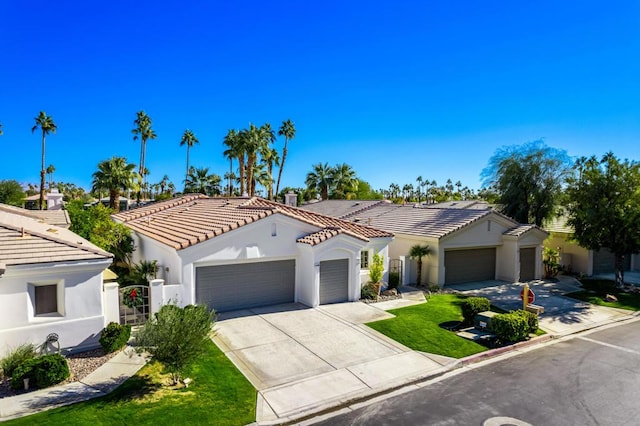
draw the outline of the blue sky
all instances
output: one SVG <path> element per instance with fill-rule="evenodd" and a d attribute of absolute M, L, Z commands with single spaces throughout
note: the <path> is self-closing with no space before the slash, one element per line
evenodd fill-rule
<path fill-rule="evenodd" d="M 294 120 L 298 133 L 291 143 L 283 177 L 283 185 L 302 186 L 312 163 L 348 163 L 375 188 L 414 182 L 417 176 L 443 183 L 448 178 L 478 189 L 482 169 L 497 148 L 543 138 L 548 145 L 567 150 L 571 156 L 600 155 L 611 149 L 618 157 L 640 160 L 640 1 L 597 2 L 395 1 L 321 1 L 56 2 L 0 0 L 0 120 L 3 124 L 1 178 L 38 183 L 40 164 L 40 137 L 30 130 L 39 111 L 45 110 L 58 124 L 58 132 L 47 139 L 46 163 L 56 165 L 55 179 L 88 187 L 98 162 L 118 154 L 137 164 L 139 160 L 139 143 L 132 140 L 131 130 L 136 111 L 143 109 L 152 117 L 158 139 L 148 143 L 146 164 L 155 183 L 165 174 L 181 189 L 187 154 L 178 144 L 184 129 L 191 128 L 200 140 L 191 155 L 193 166 L 207 166 L 221 176 L 228 168 L 221 142 L 228 129 L 269 122 L 276 128 L 286 118 Z"/>

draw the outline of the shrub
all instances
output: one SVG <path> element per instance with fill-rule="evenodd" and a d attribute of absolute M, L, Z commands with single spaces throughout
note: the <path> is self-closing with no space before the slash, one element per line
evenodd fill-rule
<path fill-rule="evenodd" d="M 483 297 L 471 297 L 464 300 L 461 305 L 462 313 L 465 323 L 469 324 L 473 323 L 475 315 L 481 312 L 488 311 L 490 310 L 490 303 L 488 299 Z"/>
<path fill-rule="evenodd" d="M 148 350 L 158 361 L 162 362 L 171 374 L 174 384 L 178 383 L 182 369 L 193 361 L 204 352 L 216 314 L 203 305 L 191 305 L 181 308 L 173 304 L 163 305 L 163 306 L 143 327 L 138 333 L 137 342 L 142 348 Z"/>
<path fill-rule="evenodd" d="M 524 340 L 528 337 L 529 327 L 526 317 L 516 312 L 511 312 L 509 313 L 495 315 L 491 320 L 490 325 L 491 330 L 501 341 L 510 342 L 516 342 Z"/>
<path fill-rule="evenodd" d="M 372 283 L 368 283 L 361 288 L 361 299 L 376 299 L 378 295 L 378 287 L 376 284 Z"/>
<path fill-rule="evenodd" d="M 373 256 L 372 261 L 369 267 L 370 282 L 374 283 L 380 283 L 384 269 L 384 257 L 376 252 Z"/>
<path fill-rule="evenodd" d="M 428 291 L 430 291 L 432 293 L 436 293 L 440 291 L 441 290 L 439 285 L 435 284 L 429 284 L 428 287 Z"/>
<path fill-rule="evenodd" d="M 106 353 L 110 353 L 119 350 L 127 344 L 131 334 L 131 325 L 121 325 L 114 322 L 111 322 L 102 330 L 99 342 Z"/>
<path fill-rule="evenodd" d="M 399 272 L 389 272 L 388 284 L 388 288 L 391 289 L 398 288 L 400 283 L 400 276 Z"/>
<path fill-rule="evenodd" d="M 21 389 L 24 385 L 24 379 L 28 378 L 30 387 L 45 388 L 61 382 L 69 377 L 70 373 L 66 359 L 61 354 L 50 354 L 26 360 L 15 369 L 11 382 L 12 389 Z"/>
<path fill-rule="evenodd" d="M 18 366 L 28 360 L 34 358 L 36 354 L 34 345 L 30 343 L 26 343 L 19 346 L 12 351 L 0 361 L 0 369 L 2 369 L 2 375 L 6 378 L 10 378 Z"/>
<path fill-rule="evenodd" d="M 528 326 L 528 332 L 531 333 L 536 333 L 538 329 L 538 316 L 534 313 L 528 311 L 520 310 L 515 310 L 517 311 L 513 311 L 513 313 L 521 316 L 524 317 L 527 322 Z"/>

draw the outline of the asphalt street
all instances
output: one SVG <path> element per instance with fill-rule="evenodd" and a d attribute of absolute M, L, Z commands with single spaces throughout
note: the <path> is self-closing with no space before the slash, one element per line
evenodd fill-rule
<path fill-rule="evenodd" d="M 323 419 L 320 425 L 481 425 L 485 426 L 510 425 L 640 425 L 640 321 L 626 324 L 578 336 L 522 354 L 485 365 L 431 383 L 419 389 L 377 402 L 341 415 Z"/>

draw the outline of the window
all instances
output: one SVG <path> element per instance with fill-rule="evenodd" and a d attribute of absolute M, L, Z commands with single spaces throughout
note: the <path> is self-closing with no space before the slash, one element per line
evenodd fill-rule
<path fill-rule="evenodd" d="M 56 283 L 51 285 L 43 285 L 35 286 L 34 292 L 35 298 L 35 315 L 43 315 L 47 314 L 58 313 L 58 302 L 57 287 Z"/>
<path fill-rule="evenodd" d="M 360 265 L 361 269 L 368 269 L 369 267 L 369 251 L 365 250 L 362 250 L 360 254 Z"/>

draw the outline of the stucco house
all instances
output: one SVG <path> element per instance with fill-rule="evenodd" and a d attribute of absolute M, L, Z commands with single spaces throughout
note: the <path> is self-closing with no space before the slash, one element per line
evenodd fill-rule
<path fill-rule="evenodd" d="M 51 333 L 58 334 L 60 348 L 80 350 L 97 346 L 99 335 L 106 322 L 103 301 L 103 271 L 111 264 L 113 256 L 65 228 L 49 224 L 33 217 L 33 211 L 12 211 L 3 206 L 0 210 L 0 357 L 8 351 L 23 343 L 43 344 Z"/>
<path fill-rule="evenodd" d="M 411 246 L 428 244 L 432 253 L 423 259 L 422 282 L 441 285 L 487 280 L 525 281 L 542 278 L 542 244 L 549 234 L 534 225 L 521 224 L 493 210 L 485 208 L 456 208 L 450 205 L 443 208 L 393 204 L 383 201 L 327 200 L 300 206 L 305 209 L 333 216 L 356 223 L 362 223 L 394 233 L 395 237 L 389 246 L 389 255 L 392 262 L 397 261 L 402 264 L 402 283 L 416 283 L 417 261 L 408 257 Z"/>
<path fill-rule="evenodd" d="M 131 228 L 136 248 L 132 261 L 149 260 L 158 262 L 158 278 L 164 280 L 165 299 L 176 299 L 179 304 L 205 304 L 219 312 L 290 302 L 298 302 L 314 307 L 320 304 L 358 300 L 360 295 L 361 284 L 369 278 L 365 265 L 373 253 L 380 253 L 388 260 L 387 246 L 393 237 L 393 233 L 258 198 L 214 198 L 198 194 L 193 194 L 112 215 L 113 219 Z"/>

